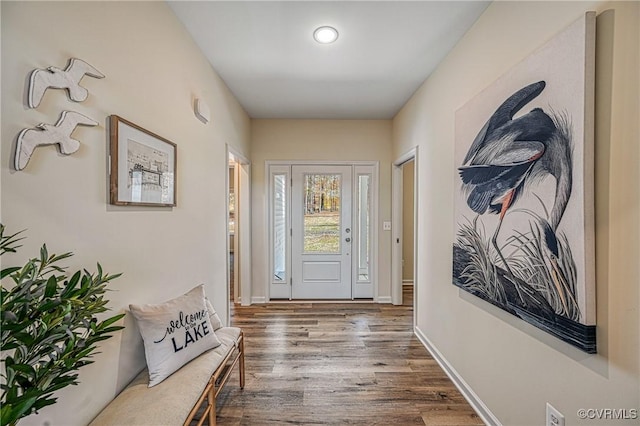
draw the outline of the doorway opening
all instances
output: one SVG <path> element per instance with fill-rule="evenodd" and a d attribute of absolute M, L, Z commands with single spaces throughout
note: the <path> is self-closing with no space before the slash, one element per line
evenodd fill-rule
<path fill-rule="evenodd" d="M 227 185 L 227 255 L 227 270 L 229 303 L 231 312 L 234 304 L 250 305 L 251 301 L 251 275 L 250 270 L 251 260 L 250 217 L 251 208 L 250 203 L 250 163 L 243 157 L 227 147 L 228 155 L 228 169 L 226 177 Z"/>
<path fill-rule="evenodd" d="M 230 153 L 228 167 L 228 261 L 229 291 L 229 301 L 232 303 L 238 303 L 239 295 L 238 283 L 237 279 L 238 275 L 235 248 L 236 220 L 236 202 L 237 172 L 236 162 L 232 154 Z"/>
<path fill-rule="evenodd" d="M 415 261 L 414 251 L 415 241 L 415 231 L 414 226 L 415 220 L 414 216 L 415 210 L 415 192 L 414 188 L 415 184 L 415 160 L 412 159 L 402 164 L 403 179 L 402 202 L 402 259 L 401 263 L 402 269 L 403 305 L 410 303 L 412 304 L 413 296 Z"/>
<path fill-rule="evenodd" d="M 419 287 L 417 277 L 418 260 L 417 238 L 418 232 L 417 228 L 418 224 L 418 172 L 419 168 L 418 155 L 418 148 L 416 147 L 397 159 L 393 164 L 392 177 L 392 215 L 393 239 L 391 264 L 392 276 L 392 303 L 396 305 L 403 305 L 406 299 L 411 295 L 409 303 L 413 304 L 414 322 L 417 314 L 417 307 L 416 303 Z"/>

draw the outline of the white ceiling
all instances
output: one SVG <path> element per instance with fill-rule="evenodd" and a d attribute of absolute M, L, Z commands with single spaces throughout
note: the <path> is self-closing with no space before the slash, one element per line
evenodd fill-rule
<path fill-rule="evenodd" d="M 368 119 L 388 119 L 393 117 L 475 21 L 488 5 L 487 1 L 168 1 L 169 5 L 183 23 L 214 68 L 252 118 Z M 313 30 L 322 25 L 331 25 L 339 31 L 339 39 L 331 45 L 317 44 L 312 37 Z"/>

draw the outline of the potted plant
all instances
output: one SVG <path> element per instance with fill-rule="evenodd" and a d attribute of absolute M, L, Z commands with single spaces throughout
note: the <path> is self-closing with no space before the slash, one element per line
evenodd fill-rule
<path fill-rule="evenodd" d="M 121 275 L 106 275 L 98 263 L 96 274 L 84 270 L 69 274 L 59 263 L 72 256 L 72 252 L 59 255 L 49 254 L 46 245 L 42 245 L 38 257 L 30 259 L 23 267 L 8 267 L 0 270 L 0 280 L 11 281 L 12 286 L 0 285 L 2 370 L 0 425 L 14 425 L 22 418 L 56 402 L 55 392 L 64 387 L 78 384 L 78 368 L 93 362 L 91 358 L 96 352 L 98 342 L 110 338 L 114 332 L 124 327 L 112 325 L 125 316 L 121 313 L 98 322 L 97 315 L 106 311 L 108 300 L 104 299 L 107 283 Z M 20 233 L 5 236 L 5 227 L 0 223 L 0 255 L 19 249 Z"/>

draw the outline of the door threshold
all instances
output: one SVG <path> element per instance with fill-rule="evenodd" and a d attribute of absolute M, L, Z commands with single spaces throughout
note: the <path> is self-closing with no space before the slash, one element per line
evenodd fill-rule
<path fill-rule="evenodd" d="M 375 303 L 374 299 L 354 299 L 356 300 L 348 299 L 297 299 L 293 300 L 279 299 L 272 299 L 267 303 L 274 304 L 307 304 L 311 303 L 322 304 L 366 304 Z"/>

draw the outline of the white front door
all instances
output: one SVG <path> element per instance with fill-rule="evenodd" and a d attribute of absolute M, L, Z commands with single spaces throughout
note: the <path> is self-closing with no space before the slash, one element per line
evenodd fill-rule
<path fill-rule="evenodd" d="M 315 165 L 313 166 L 292 166 L 292 214 L 291 218 L 292 232 L 291 238 L 292 252 L 292 299 L 352 299 L 352 293 L 352 242 L 353 238 L 351 218 L 352 202 L 352 166 L 337 166 Z"/>

